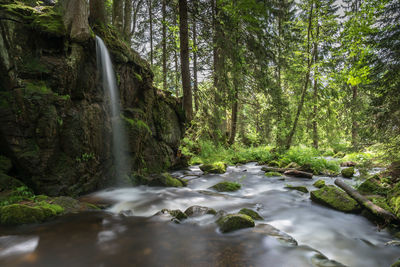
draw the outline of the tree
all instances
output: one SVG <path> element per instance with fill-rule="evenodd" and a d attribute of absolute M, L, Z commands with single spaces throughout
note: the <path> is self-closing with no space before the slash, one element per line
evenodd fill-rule
<path fill-rule="evenodd" d="M 62 2 L 63 6 L 63 13 L 64 11 L 63 18 L 64 26 L 72 40 L 79 42 L 83 42 L 89 39 L 90 37 L 88 18 L 89 17 L 88 10 L 87 2 L 84 0 L 67 0 Z"/>
<path fill-rule="evenodd" d="M 98 24 L 102 25 L 106 25 L 107 24 L 107 20 L 105 6 L 105 1 L 103 0 L 90 0 L 89 5 L 90 3 L 90 13 L 89 20 L 92 25 Z"/>
<path fill-rule="evenodd" d="M 187 0 L 179 0 L 180 32 L 180 51 L 182 80 L 183 96 L 183 106 L 185 113 L 186 119 L 189 123 L 192 119 L 193 112 L 192 107 L 192 94 L 190 80 L 189 55 L 189 45 L 188 22 L 188 9 Z"/>
<path fill-rule="evenodd" d="M 123 27 L 123 0 L 113 0 L 112 13 L 112 22 L 115 27 L 122 33 Z"/>

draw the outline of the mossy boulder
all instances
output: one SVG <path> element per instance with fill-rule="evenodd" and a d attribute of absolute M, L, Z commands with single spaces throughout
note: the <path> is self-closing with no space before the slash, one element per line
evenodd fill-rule
<path fill-rule="evenodd" d="M 325 186 L 325 181 L 323 180 L 318 180 L 312 185 L 318 188 L 321 188 Z"/>
<path fill-rule="evenodd" d="M 186 209 L 184 213 L 189 217 L 197 217 L 202 216 L 207 214 L 216 215 L 217 213 L 214 209 L 206 207 L 195 205 Z"/>
<path fill-rule="evenodd" d="M 356 201 L 348 195 L 345 192 L 334 186 L 325 186 L 318 190 L 311 191 L 310 195 L 312 201 L 337 210 L 348 213 L 355 213 L 361 211 L 361 208 L 357 201 Z"/>
<path fill-rule="evenodd" d="M 388 188 L 383 187 L 379 181 L 377 179 L 373 177 L 364 181 L 357 189 L 361 194 L 370 195 L 381 195 L 385 196 L 388 192 Z"/>
<path fill-rule="evenodd" d="M 341 173 L 344 178 L 349 178 L 353 177 L 353 176 L 355 172 L 354 167 L 348 167 L 350 168 L 346 168 L 342 169 Z"/>
<path fill-rule="evenodd" d="M 274 172 L 270 171 L 272 172 L 267 172 L 266 171 L 265 176 L 270 177 L 277 177 L 284 176 L 280 173 L 278 172 Z"/>
<path fill-rule="evenodd" d="M 238 190 L 242 187 L 241 186 L 239 183 L 235 182 L 224 181 L 214 185 L 210 188 L 213 189 L 219 192 L 233 192 Z"/>
<path fill-rule="evenodd" d="M 205 173 L 215 173 L 220 174 L 225 173 L 227 168 L 227 164 L 226 164 L 222 162 L 214 162 L 216 163 L 208 164 L 204 164 L 200 166 L 200 169 Z"/>
<path fill-rule="evenodd" d="M 172 177 L 171 174 L 167 173 L 161 173 L 163 174 L 158 174 L 152 175 L 148 183 L 149 186 L 155 186 L 174 187 L 181 187 L 186 186 L 186 182 L 177 178 Z"/>
<path fill-rule="evenodd" d="M 288 184 L 284 186 L 284 188 L 292 190 L 296 190 L 304 193 L 308 193 L 309 192 L 307 188 L 304 186 L 295 186 Z"/>
<path fill-rule="evenodd" d="M 166 209 L 162 209 L 162 210 L 158 212 L 153 216 L 162 216 L 167 218 L 176 223 L 179 223 L 183 220 L 188 218 L 188 217 L 185 213 L 178 209 L 176 210 Z"/>
<path fill-rule="evenodd" d="M 249 216 L 254 220 L 263 220 L 264 218 L 259 215 L 256 211 L 246 208 L 242 208 L 239 212 L 239 214 L 243 214 Z"/>
<path fill-rule="evenodd" d="M 217 223 L 221 232 L 225 233 L 241 229 L 246 228 L 254 227 L 255 225 L 254 221 L 250 216 L 242 214 L 230 214 L 225 216 L 224 216 L 217 220 Z"/>
<path fill-rule="evenodd" d="M 4 206 L 0 208 L 0 224 L 7 225 L 17 225 L 42 222 L 50 218 L 61 214 L 64 210 L 61 206 L 44 202 L 35 203 L 35 206 L 31 206 L 23 204 L 15 204 Z"/>

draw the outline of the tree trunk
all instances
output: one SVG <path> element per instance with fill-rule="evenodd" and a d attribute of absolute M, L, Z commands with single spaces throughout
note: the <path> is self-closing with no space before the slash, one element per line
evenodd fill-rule
<path fill-rule="evenodd" d="M 132 1 L 134 0 L 125 0 L 124 15 L 124 36 L 126 39 L 126 40 L 130 42 L 131 31 L 132 23 L 132 13 L 133 5 Z"/>
<path fill-rule="evenodd" d="M 123 0 L 113 0 L 113 5 L 112 20 L 113 24 L 116 28 L 118 30 L 121 32 L 122 32 L 123 24 Z"/>
<path fill-rule="evenodd" d="M 162 0 L 162 66 L 163 86 L 163 90 L 167 90 L 167 60 L 166 41 L 166 0 Z"/>
<path fill-rule="evenodd" d="M 152 0 L 148 0 L 148 4 L 149 20 L 149 28 L 150 34 L 149 32 L 150 38 L 150 60 L 151 68 L 153 65 L 153 26 L 152 9 Z"/>
<path fill-rule="evenodd" d="M 386 223 L 396 222 L 399 223 L 399 219 L 393 214 L 378 206 L 374 204 L 355 190 L 350 186 L 345 183 L 344 182 L 344 181 L 340 179 L 336 179 L 334 183 L 341 188 L 361 205 L 370 211 L 376 216 L 380 218 L 383 218 Z"/>
<path fill-rule="evenodd" d="M 84 0 L 67 0 L 63 2 L 63 22 L 66 30 L 72 40 L 78 42 L 83 42 L 89 39 L 90 35 L 88 19 L 89 16 L 88 11 L 89 11 L 87 2 Z"/>
<path fill-rule="evenodd" d="M 314 74 L 314 82 L 313 103 L 313 147 L 317 149 L 318 149 L 319 145 L 318 144 L 319 139 L 318 136 L 318 127 L 317 123 L 318 109 L 318 77 L 317 79 L 318 71 L 318 67 L 315 67 Z M 314 43 L 314 62 L 318 64 L 318 41 L 316 41 Z M 317 22 L 317 31 L 316 36 L 317 40 L 318 40 L 319 34 L 319 26 Z"/>
<path fill-rule="evenodd" d="M 91 25 L 105 25 L 107 24 L 107 20 L 105 8 L 105 1 L 103 0 L 90 0 L 89 5 L 90 3 L 90 10 L 89 21 Z"/>
<path fill-rule="evenodd" d="M 179 0 L 180 29 L 180 46 L 181 68 L 182 77 L 183 99 L 183 108 L 185 112 L 186 120 L 188 122 L 192 121 L 192 96 L 190 80 L 189 58 L 188 27 L 188 11 L 187 0 Z"/>
<path fill-rule="evenodd" d="M 352 141 L 352 146 L 353 148 L 357 148 L 358 144 L 358 125 L 356 113 L 357 111 L 357 102 L 358 90 L 357 86 L 353 86 L 352 89 L 352 109 L 351 107 L 352 112 L 351 117 L 352 115 L 352 129 L 351 127 L 352 138 L 351 143 Z"/>
<path fill-rule="evenodd" d="M 233 103 L 232 107 L 231 122 L 231 128 L 229 142 L 227 142 L 231 145 L 233 145 L 235 141 L 237 125 L 238 104 L 238 100 L 239 94 L 238 95 L 237 79 L 235 79 L 236 81 L 235 80 L 234 91 L 235 89 Z"/>
<path fill-rule="evenodd" d="M 308 61 L 307 70 L 305 77 L 305 82 L 304 86 L 302 90 L 301 98 L 299 103 L 295 119 L 291 130 L 288 136 L 286 143 L 286 149 L 289 149 L 292 143 L 292 140 L 297 127 L 298 121 L 303 107 L 305 96 L 307 89 L 310 77 L 311 67 L 313 59 L 313 55 L 309 55 L 308 57 Z M 310 54 L 310 38 L 312 26 L 313 7 L 313 3 L 312 2 L 310 9 L 308 28 L 307 39 L 307 52 Z"/>
<path fill-rule="evenodd" d="M 137 15 L 141 7 L 142 1 L 144 0 L 141 0 L 137 1 L 135 8 L 134 6 L 133 8 L 133 23 L 132 28 L 129 39 L 131 39 L 134 34 L 136 31 L 137 19 Z"/>
<path fill-rule="evenodd" d="M 193 73 L 194 85 L 193 90 L 194 96 L 195 112 L 197 112 L 199 107 L 198 92 L 198 86 L 197 67 L 197 30 L 196 19 L 194 15 L 193 18 L 193 52 L 192 50 L 193 56 Z M 195 6 L 197 2 L 198 1 L 194 1 Z M 197 10 L 196 7 L 195 10 Z"/>

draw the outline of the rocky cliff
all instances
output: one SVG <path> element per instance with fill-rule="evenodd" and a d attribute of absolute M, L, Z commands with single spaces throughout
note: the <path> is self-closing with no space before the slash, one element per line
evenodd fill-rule
<path fill-rule="evenodd" d="M 96 67 L 96 51 L 93 31 L 89 40 L 79 43 L 72 40 L 66 33 L 60 12 L 55 7 L 30 7 L 14 1 L 0 3 L 0 154 L 11 159 L 13 167 L 8 174 L 18 178 L 34 189 L 36 193 L 77 195 L 97 189 L 113 183 L 113 161 L 111 153 L 111 131 L 108 108 L 105 102 L 98 71 Z M 183 113 L 179 101 L 169 95 L 154 88 L 152 84 L 153 74 L 145 61 L 123 41 L 114 30 L 108 27 L 92 29 L 98 35 L 103 38 L 111 53 L 119 87 L 123 109 L 123 117 L 128 130 L 129 144 L 125 152 L 129 154 L 133 171 L 153 173 L 162 171 L 178 163 L 177 153 L 180 139 L 183 133 Z"/>

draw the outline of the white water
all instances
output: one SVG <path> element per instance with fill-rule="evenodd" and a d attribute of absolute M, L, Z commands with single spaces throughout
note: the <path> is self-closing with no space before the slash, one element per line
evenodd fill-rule
<path fill-rule="evenodd" d="M 121 117 L 121 108 L 119 95 L 112 63 L 108 50 L 101 38 L 96 35 L 96 45 L 97 63 L 98 69 L 101 73 L 102 85 L 104 92 L 105 101 L 109 103 L 110 112 L 111 116 L 112 134 L 113 141 L 112 146 L 115 170 L 117 181 L 123 181 L 122 177 L 128 173 L 129 169 L 129 164 L 126 155 L 127 151 L 123 151 L 128 147 L 126 132 Z"/>

